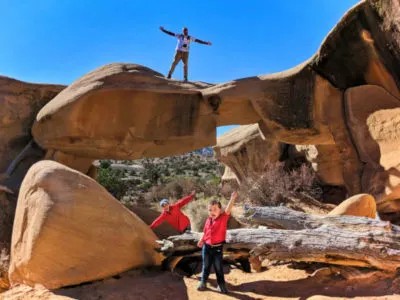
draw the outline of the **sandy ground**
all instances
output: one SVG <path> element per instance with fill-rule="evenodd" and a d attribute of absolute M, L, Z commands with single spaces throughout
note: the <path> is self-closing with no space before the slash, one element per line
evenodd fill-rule
<path fill-rule="evenodd" d="M 168 299 L 178 300 L 183 299 L 199 300 L 208 299 L 239 299 L 243 300 L 258 299 L 296 299 L 301 300 L 332 299 L 385 299 L 389 300 L 400 299 L 400 278 L 380 280 L 374 283 L 364 280 L 348 281 L 339 276 L 319 274 L 311 275 L 304 270 L 294 269 L 289 265 L 272 266 L 266 271 L 259 273 L 245 273 L 237 269 L 226 269 L 226 276 L 227 286 L 230 291 L 229 295 L 222 295 L 216 291 L 216 279 L 213 273 L 210 278 L 208 291 L 199 292 L 195 289 L 199 281 L 200 273 L 189 278 L 168 272 L 150 271 L 131 271 L 117 277 L 89 284 L 66 288 L 50 292 L 43 289 L 20 286 L 0 295 L 0 299 L 14 300 L 47 299 L 63 300 L 74 299 L 96 300 L 139 299 L 149 300 Z"/>

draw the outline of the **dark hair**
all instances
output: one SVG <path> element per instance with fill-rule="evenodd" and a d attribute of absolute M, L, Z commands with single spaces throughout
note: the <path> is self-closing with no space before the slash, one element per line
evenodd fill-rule
<path fill-rule="evenodd" d="M 221 202 L 217 200 L 211 200 L 209 203 L 209 205 L 213 206 L 214 205 L 218 205 L 219 208 L 222 208 Z"/>

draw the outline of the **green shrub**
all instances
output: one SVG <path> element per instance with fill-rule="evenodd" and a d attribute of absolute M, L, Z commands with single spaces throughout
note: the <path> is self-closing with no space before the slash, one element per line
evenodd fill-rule
<path fill-rule="evenodd" d="M 120 200 L 124 196 L 128 189 L 128 184 L 122 180 L 123 172 L 117 171 L 110 168 L 110 164 L 105 163 L 101 164 L 98 170 L 97 181 L 113 195 L 116 199 Z"/>

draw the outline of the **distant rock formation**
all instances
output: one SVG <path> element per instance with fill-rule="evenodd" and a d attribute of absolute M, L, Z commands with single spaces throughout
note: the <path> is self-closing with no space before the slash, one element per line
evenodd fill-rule
<path fill-rule="evenodd" d="M 267 161 L 273 162 L 277 162 L 280 158 L 283 147 L 282 146 L 283 144 L 273 140 L 264 140 L 261 133 L 260 133 L 258 124 L 240 126 L 229 131 L 222 135 L 217 139 L 217 143 L 213 148 L 216 158 L 230 168 L 226 170 L 222 180 L 231 180 L 236 177 L 239 183 L 249 176 L 262 172 Z"/>

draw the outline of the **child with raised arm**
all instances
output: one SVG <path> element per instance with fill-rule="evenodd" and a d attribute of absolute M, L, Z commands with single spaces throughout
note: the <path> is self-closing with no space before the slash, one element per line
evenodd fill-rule
<path fill-rule="evenodd" d="M 189 219 L 181 210 L 182 208 L 194 199 L 195 195 L 195 190 L 190 195 L 181 199 L 173 204 L 169 204 L 169 201 L 167 199 L 163 199 L 160 203 L 160 205 L 163 211 L 159 217 L 155 220 L 153 222 L 150 226 L 151 230 L 160 225 L 165 221 L 181 233 L 190 232 L 191 228 Z"/>
<path fill-rule="evenodd" d="M 201 291 L 206 289 L 206 283 L 208 279 L 212 264 L 214 267 L 216 274 L 218 286 L 218 291 L 222 293 L 228 293 L 225 283 L 223 268 L 223 244 L 225 243 L 227 227 L 227 223 L 229 218 L 237 196 L 237 192 L 233 192 L 227 207 L 223 210 L 220 202 L 216 200 L 211 201 L 208 206 L 209 216 L 205 223 L 202 237 L 198 243 L 198 247 L 202 248 L 202 258 L 203 262 L 201 282 L 198 284 L 197 290 Z"/>

